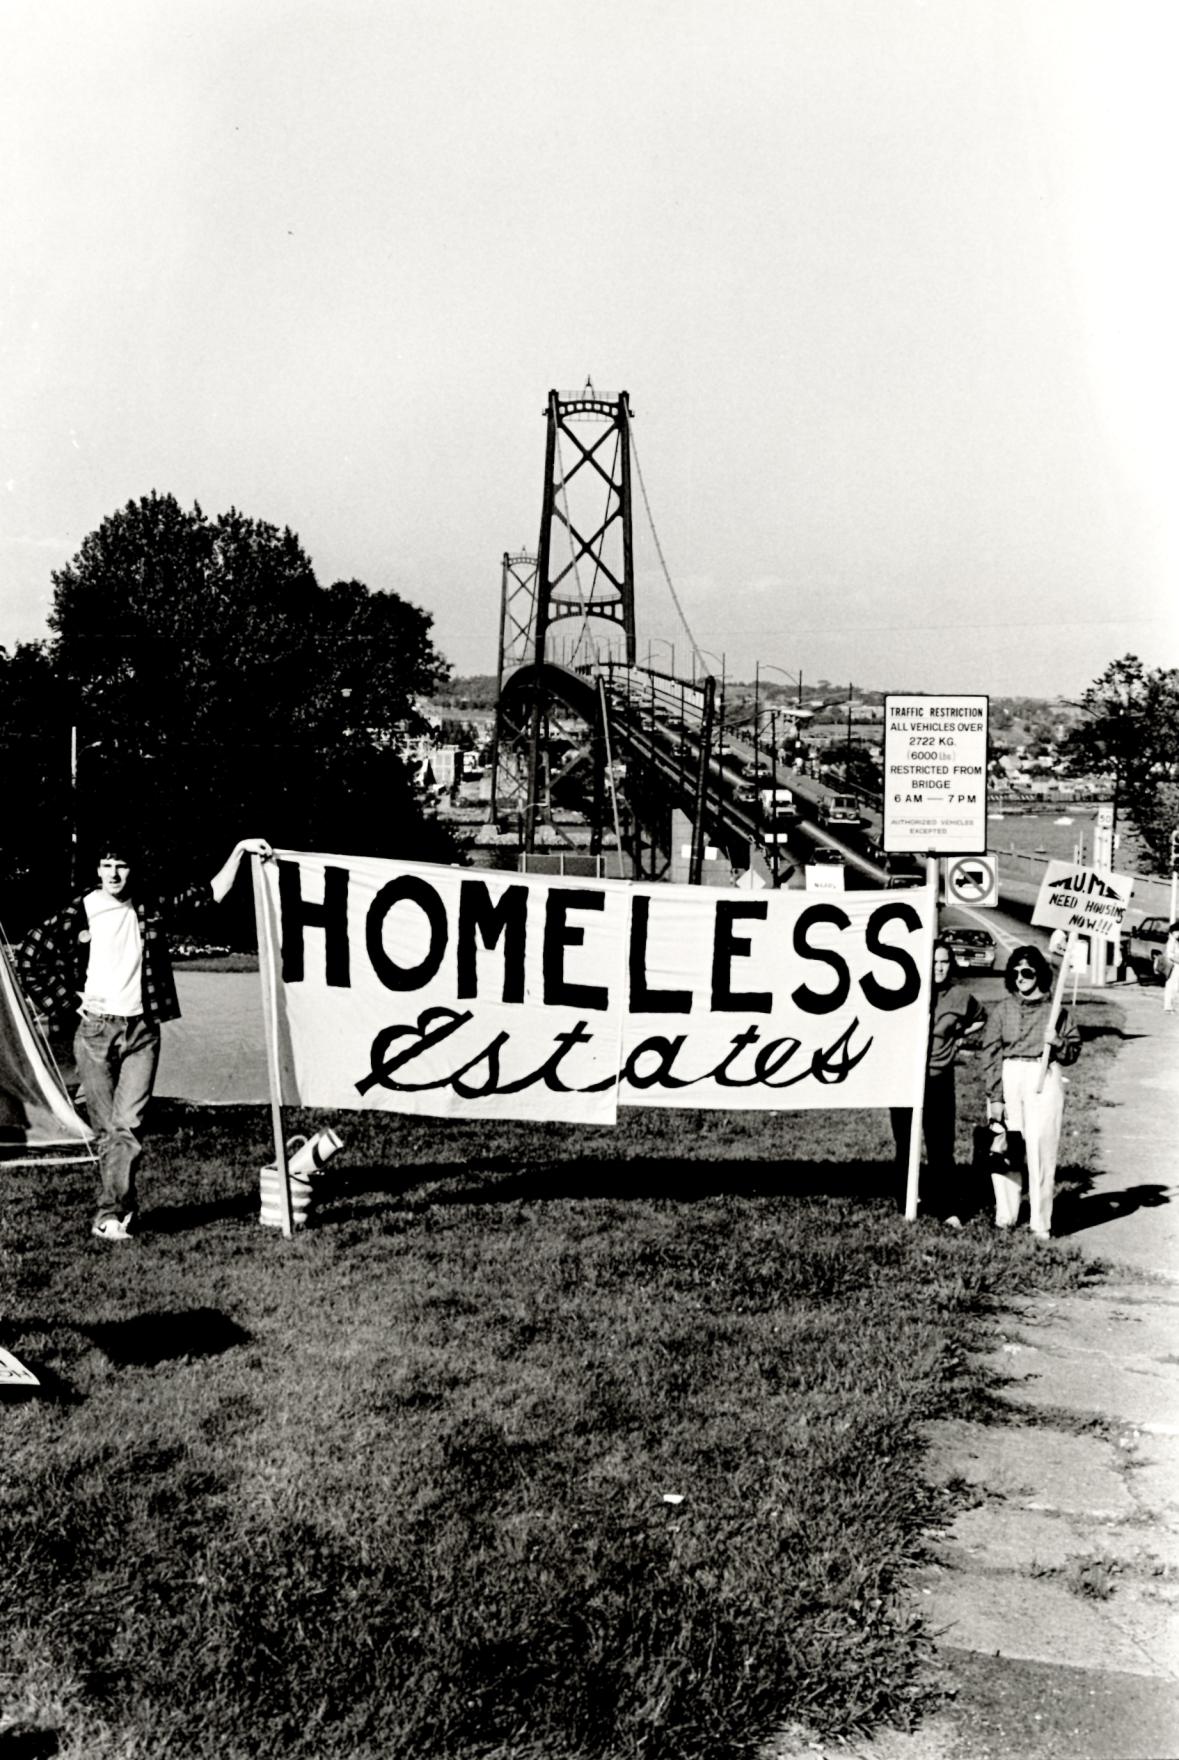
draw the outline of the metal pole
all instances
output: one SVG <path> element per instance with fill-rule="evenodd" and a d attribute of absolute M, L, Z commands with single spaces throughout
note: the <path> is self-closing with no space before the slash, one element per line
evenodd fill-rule
<path fill-rule="evenodd" d="M 715 678 L 710 674 L 703 682 L 703 701 L 699 759 L 694 798 L 694 817 L 689 877 L 689 884 L 698 885 L 702 882 L 705 831 L 704 826 L 708 764 L 710 755 L 716 684 Z"/>
<path fill-rule="evenodd" d="M 74 891 L 78 884 L 79 865 L 78 842 L 78 734 L 76 722 L 70 728 L 70 891 Z"/>
<path fill-rule="evenodd" d="M 915 1221 L 918 1215 L 920 1155 L 924 1121 L 924 1075 L 928 1062 L 929 1030 L 932 1017 L 932 1009 L 927 1012 L 926 1034 L 922 1057 L 922 1080 L 921 1099 L 911 1114 L 904 1217 L 908 1221 Z M 935 900 L 938 881 L 938 859 L 936 855 L 926 855 L 926 886 L 934 890 Z M 933 948 L 931 939 L 929 950 L 929 983 L 932 988 L 932 966 Z"/>
<path fill-rule="evenodd" d="M 773 883 L 776 890 L 779 885 L 779 848 L 776 831 L 777 744 L 776 739 L 776 712 L 772 710 L 770 715 L 771 727 L 771 798 L 772 808 L 770 816 L 772 841 L 771 848 Z"/>
<path fill-rule="evenodd" d="M 759 661 L 755 660 L 754 724 L 755 768 L 755 786 L 757 786 L 760 776 L 760 726 L 759 703 Z"/>

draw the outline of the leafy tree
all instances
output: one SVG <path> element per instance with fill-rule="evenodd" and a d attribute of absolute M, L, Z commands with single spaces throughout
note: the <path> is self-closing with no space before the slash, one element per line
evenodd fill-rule
<path fill-rule="evenodd" d="M 77 726 L 80 752 L 78 801 L 82 845 L 113 831 L 133 836 L 169 880 L 212 871 L 238 834 L 259 833 L 284 846 L 448 860 L 454 853 L 434 821 L 426 822 L 390 734 L 397 724 L 415 721 L 414 698 L 435 688 L 448 670 L 430 640 L 430 616 L 392 594 L 374 593 L 355 579 L 321 589 L 296 535 L 232 510 L 214 519 L 155 492 L 102 521 L 67 567 L 54 574 L 53 639 L 38 664 L 50 670 L 57 727 L 50 742 L 65 751 L 69 725 Z"/>
<path fill-rule="evenodd" d="M 0 819 L 0 930 L 17 939 L 45 910 L 46 900 L 62 892 L 71 868 L 71 748 L 69 719 L 46 643 L 20 644 L 11 656 L 0 648 L 0 772 L 4 779 L 4 812 Z"/>
<path fill-rule="evenodd" d="M 1075 706 L 1083 711 L 1083 717 L 1068 733 L 1060 748 L 1073 774 L 1095 771 L 1113 776 L 1117 810 L 1130 816 L 1160 869 L 1167 864 L 1170 834 L 1179 822 L 1174 784 L 1179 768 L 1179 669 L 1147 671 L 1133 654 L 1111 663 Z"/>

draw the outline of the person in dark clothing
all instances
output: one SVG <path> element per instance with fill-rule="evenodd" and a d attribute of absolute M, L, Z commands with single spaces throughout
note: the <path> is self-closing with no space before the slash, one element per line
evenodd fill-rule
<path fill-rule="evenodd" d="M 923 1105 L 923 1130 L 926 1153 L 926 1172 L 921 1188 L 923 1210 L 955 1227 L 960 1226 L 962 1204 L 955 1158 L 956 1106 L 955 1062 L 963 1044 L 980 1036 L 987 1016 L 976 996 L 962 984 L 952 948 L 941 937 L 934 942 L 929 1045 Z M 896 1149 L 897 1165 L 904 1191 L 910 1151 L 912 1116 L 910 1108 L 892 1108 L 890 1113 Z"/>
<path fill-rule="evenodd" d="M 213 881 L 191 886 L 164 903 L 139 887 L 140 870 L 125 842 L 110 841 L 99 854 L 97 888 L 77 898 L 25 937 L 18 955 L 18 977 L 29 999 L 47 1018 L 77 1018 L 74 1051 L 90 1122 L 98 1138 L 100 1194 L 91 1233 L 106 1241 L 126 1240 L 132 1230 L 136 1200 L 136 1169 L 141 1154 L 140 1127 L 153 1087 L 160 1053 L 160 1024 L 180 1017 L 170 953 L 167 922 L 171 916 L 226 897 L 244 854 L 270 855 L 270 846 L 262 839 L 241 840 Z"/>

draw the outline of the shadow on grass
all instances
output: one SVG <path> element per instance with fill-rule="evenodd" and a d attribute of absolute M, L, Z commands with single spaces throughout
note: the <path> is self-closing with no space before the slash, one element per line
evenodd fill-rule
<path fill-rule="evenodd" d="M 1110 1037 L 1120 1042 L 1129 1042 L 1148 1038 L 1152 1035 L 1129 1031 L 1110 1025 L 1082 1025 L 1081 1032 L 1082 1042 L 1086 1043 Z"/>
<path fill-rule="evenodd" d="M 60 1752 L 60 1738 L 57 1730 L 23 1723 L 12 1725 L 0 1732 L 0 1760 L 49 1760 Z"/>
<path fill-rule="evenodd" d="M 116 1366 L 153 1366 L 172 1359 L 215 1356 L 248 1342 L 250 1335 L 217 1309 L 198 1308 L 186 1311 L 141 1313 L 123 1321 L 97 1323 L 80 1329 Z"/>
<path fill-rule="evenodd" d="M 478 1165 L 426 1163 L 395 1169 L 379 1166 L 351 1168 L 317 1182 L 318 1218 L 322 1221 L 353 1221 L 383 1212 L 388 1205 L 364 1204 L 365 1197 L 394 1198 L 413 1208 L 516 1203 L 546 1199 L 663 1199 L 683 1203 L 719 1197 L 813 1196 L 881 1204 L 899 1210 L 899 1187 L 892 1163 L 770 1162 L 736 1159 L 696 1162 L 664 1156 L 605 1162 L 594 1156 L 527 1167 L 508 1157 L 489 1157 Z"/>
<path fill-rule="evenodd" d="M 186 1204 L 166 1204 L 151 1208 L 144 1216 L 140 1232 L 144 1235 L 169 1235 L 183 1233 L 224 1221 L 255 1220 L 259 1206 L 259 1193 L 255 1191 L 241 1192 L 230 1197 Z"/>

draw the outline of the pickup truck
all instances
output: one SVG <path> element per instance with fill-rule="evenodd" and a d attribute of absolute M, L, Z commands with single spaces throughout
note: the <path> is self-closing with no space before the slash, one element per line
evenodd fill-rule
<path fill-rule="evenodd" d="M 1123 933 L 1127 942 L 1127 958 L 1140 980 L 1154 978 L 1162 981 L 1165 977 L 1161 963 L 1163 950 L 1166 942 L 1169 924 L 1165 915 L 1146 916 L 1136 925 Z"/>

